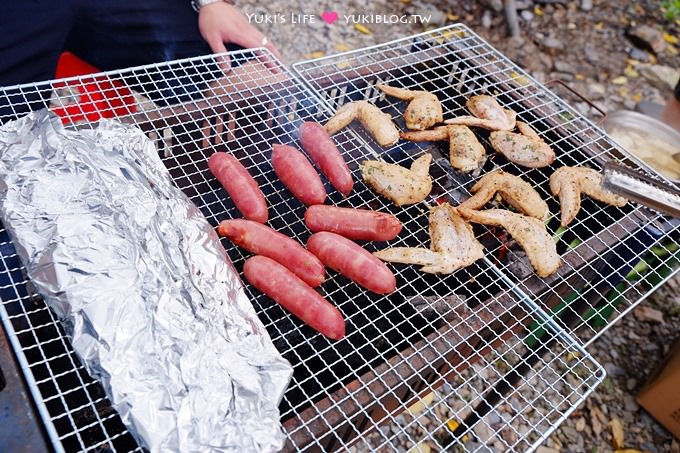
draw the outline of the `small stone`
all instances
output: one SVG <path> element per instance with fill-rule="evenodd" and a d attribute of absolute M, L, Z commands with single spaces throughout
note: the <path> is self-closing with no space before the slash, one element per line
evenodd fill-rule
<path fill-rule="evenodd" d="M 497 12 L 499 12 L 503 11 L 504 6 L 503 4 L 503 0 L 489 0 L 486 2 L 490 8 Z"/>
<path fill-rule="evenodd" d="M 637 380 L 634 378 L 628 378 L 626 382 L 626 388 L 628 391 L 632 391 L 636 386 L 637 384 Z"/>
<path fill-rule="evenodd" d="M 580 6 L 581 10 L 585 11 L 589 11 L 592 10 L 593 6 L 593 1 L 591 0 L 581 0 Z"/>
<path fill-rule="evenodd" d="M 529 22 L 534 18 L 534 13 L 529 10 L 522 10 L 520 14 L 521 17 L 524 21 Z"/>
<path fill-rule="evenodd" d="M 624 409 L 625 409 L 627 413 L 634 413 L 638 411 L 639 407 L 635 399 L 632 395 L 624 395 Z"/>
<path fill-rule="evenodd" d="M 555 59 L 554 63 L 554 67 L 555 71 L 565 73 L 573 74 L 576 72 L 571 64 L 565 61 L 559 59 Z"/>
<path fill-rule="evenodd" d="M 488 29 L 490 28 L 492 24 L 492 20 L 491 11 L 489 10 L 485 10 L 483 14 L 481 19 L 481 23 L 484 28 Z"/>
<path fill-rule="evenodd" d="M 408 450 L 408 453 L 429 453 L 431 452 L 431 448 L 429 444 L 423 441 L 422 441 L 417 444 Z"/>
<path fill-rule="evenodd" d="M 540 44 L 546 51 L 553 54 L 557 54 L 564 50 L 564 46 L 563 42 L 556 38 L 549 36 L 542 40 Z"/>
<path fill-rule="evenodd" d="M 657 54 L 663 51 L 666 46 L 666 41 L 664 40 L 662 32 L 657 29 L 647 25 L 640 25 L 627 30 L 627 35 L 633 44 L 641 48 L 650 50 Z"/>
<path fill-rule="evenodd" d="M 516 10 L 524 10 L 532 8 L 534 3 L 532 0 L 516 0 L 515 2 L 515 6 Z"/>

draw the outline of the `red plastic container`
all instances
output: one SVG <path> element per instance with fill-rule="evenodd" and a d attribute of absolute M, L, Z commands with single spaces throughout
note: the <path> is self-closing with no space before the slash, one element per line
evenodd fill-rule
<path fill-rule="evenodd" d="M 74 89 L 78 91 L 78 96 L 74 98 L 74 102 L 68 102 L 61 106 L 52 107 L 52 111 L 62 118 L 62 122 L 66 124 L 84 121 L 96 121 L 102 118 L 110 118 L 130 114 L 136 111 L 135 99 L 130 89 L 118 81 L 110 80 L 108 76 L 102 75 L 88 77 L 86 75 L 100 73 L 98 69 L 69 52 L 64 52 L 60 57 L 55 75 L 57 79 L 80 76 L 79 79 L 64 82 L 60 81 L 53 85 L 55 90 Z"/>

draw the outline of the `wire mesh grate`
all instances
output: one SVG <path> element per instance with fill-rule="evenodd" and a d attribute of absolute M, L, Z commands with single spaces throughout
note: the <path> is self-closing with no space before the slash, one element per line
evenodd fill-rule
<path fill-rule="evenodd" d="M 553 171 L 562 166 L 584 165 L 599 170 L 606 160 L 620 161 L 663 178 L 644 163 L 617 148 L 603 131 L 464 26 L 455 25 L 368 48 L 294 64 L 293 68 L 310 88 L 321 95 L 332 110 L 347 102 L 362 99 L 369 100 L 391 115 L 399 128 L 404 129 L 403 112 L 407 102 L 388 97 L 375 87 L 379 82 L 410 89 L 430 91 L 438 96 L 444 108 L 444 119 L 468 114 L 464 102 L 472 95 L 491 94 L 505 107 L 516 111 L 519 119 L 530 125 L 557 153 L 556 161 L 546 168 L 529 169 L 515 165 L 492 151 L 486 131 L 475 131 L 490 155 L 480 174 L 465 175 L 452 169 L 443 157 L 440 162 L 451 174 L 446 196 L 455 204 L 469 197 L 468 188 L 481 176 L 495 169 L 501 169 L 527 180 L 548 203 L 551 216 L 546 226 L 555 239 L 563 264 L 558 274 L 542 280 L 535 277 L 521 250 L 494 231 L 484 228 L 476 229 L 498 238 L 495 242 L 487 242 L 487 258 L 494 269 L 511 278 L 520 289 L 533 298 L 564 328 L 587 345 L 677 271 L 679 224 L 632 203 L 622 208 L 611 207 L 584 197 L 579 215 L 567 228 L 560 228 L 559 202 L 551 195 L 548 180 Z M 384 152 L 386 157 L 399 152 L 412 152 L 416 149 L 442 156 L 448 156 L 447 143 L 402 143 Z M 440 194 L 435 194 L 429 201 L 433 203 Z"/>
<path fill-rule="evenodd" d="M 604 378 L 604 371 L 585 350 L 516 285 L 527 281 L 505 275 L 506 268 L 487 259 L 447 276 L 426 275 L 409 266 L 396 267 L 398 291 L 390 296 L 374 296 L 332 271 L 320 291 L 345 314 L 348 336 L 339 342 L 329 342 L 246 284 L 246 290 L 277 348 L 294 366 L 294 377 L 280 405 L 282 421 L 288 436 L 287 450 L 397 449 L 424 441 L 475 452 L 491 445 L 502 451 L 535 449 Z M 297 129 L 303 120 L 326 120 L 332 110 L 265 51 L 259 50 L 229 53 L 240 66 L 223 78 L 216 57 L 197 58 L 65 80 L 0 89 L 1 123 L 35 109 L 50 106 L 70 128 L 92 128 L 99 118 L 111 116 L 140 127 L 154 141 L 173 180 L 196 204 L 211 223 L 241 216 L 207 168 L 207 158 L 213 151 L 229 151 L 244 164 L 263 190 L 270 210 L 270 226 L 304 243 L 309 235 L 303 221 L 304 208 L 278 181 L 268 161 L 272 143 L 297 144 Z M 88 376 L 74 353 L 57 319 L 31 287 L 5 230 L 1 230 L 0 314 L 56 450 L 140 450 L 96 382 Z M 382 152 L 361 131 L 345 130 L 333 136 L 355 176 L 355 191 L 344 199 L 326 183 L 332 205 L 375 208 L 396 215 L 405 226 L 394 244 L 427 245 L 427 203 L 399 209 L 364 187 L 358 174 L 358 163 Z M 435 198 L 462 188 L 442 157 L 432 167 Z M 382 158 L 406 165 L 423 152 L 420 147 L 400 145 Z M 224 239 L 223 244 L 239 272 L 246 254 Z M 417 412 L 412 404 L 423 398 L 432 400 Z M 368 250 L 378 250 L 386 244 L 364 243 Z M 83 91 L 105 94 L 95 100 Z"/>

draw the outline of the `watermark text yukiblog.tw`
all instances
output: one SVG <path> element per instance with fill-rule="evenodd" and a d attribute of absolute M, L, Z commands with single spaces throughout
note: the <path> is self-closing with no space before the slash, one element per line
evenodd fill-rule
<path fill-rule="evenodd" d="M 336 11 L 325 11 L 319 15 L 315 14 L 293 13 L 286 14 L 280 13 L 273 14 L 253 13 L 247 13 L 246 16 L 249 22 L 260 24 L 311 24 L 323 21 L 329 24 L 337 22 L 348 24 L 410 24 L 414 23 L 429 24 L 432 15 L 406 14 L 341 14 Z"/>

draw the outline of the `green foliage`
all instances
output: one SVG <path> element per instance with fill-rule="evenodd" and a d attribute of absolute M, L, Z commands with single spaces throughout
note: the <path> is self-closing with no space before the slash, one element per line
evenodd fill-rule
<path fill-rule="evenodd" d="M 666 20 L 673 21 L 680 18 L 680 0 L 661 0 L 661 6 L 664 12 L 664 16 Z"/>

